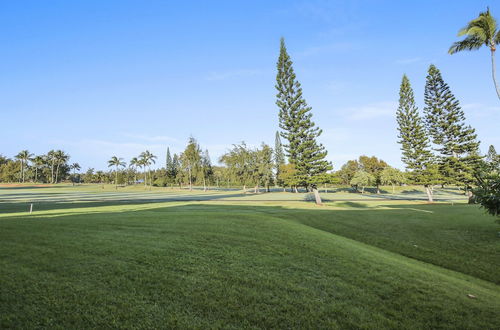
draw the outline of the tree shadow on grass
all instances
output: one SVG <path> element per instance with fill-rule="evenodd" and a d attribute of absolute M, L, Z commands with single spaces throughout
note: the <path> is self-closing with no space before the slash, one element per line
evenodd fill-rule
<path fill-rule="evenodd" d="M 194 203 L 188 202 L 168 205 L 151 203 L 147 201 L 64 203 L 59 203 L 42 206 L 36 210 L 48 212 L 27 215 L 23 209 L 11 210 L 12 215 L 0 218 L 0 225 L 13 223 L 5 220 L 28 220 L 21 222 L 27 226 L 39 222 L 48 226 L 75 221 L 75 226 L 85 226 L 86 221 L 92 221 L 93 225 L 100 223 L 114 225 L 140 222 L 147 226 L 168 225 L 165 221 L 178 220 L 180 214 L 184 214 L 184 219 L 220 223 L 221 218 L 227 217 L 229 226 L 234 225 L 234 221 L 245 221 L 250 219 L 259 225 L 265 225 L 265 221 L 289 221 L 329 233 L 341 236 L 396 253 L 484 279 L 500 285 L 500 279 L 494 275 L 500 273 L 500 267 L 487 258 L 498 250 L 498 240 L 496 233 L 500 227 L 492 221 L 475 227 L 471 221 L 454 224 L 457 216 L 473 218 L 475 223 L 481 216 L 480 211 L 468 212 L 475 206 L 465 205 L 454 206 L 439 204 L 424 204 L 412 203 L 374 206 L 348 201 L 338 201 L 332 206 L 345 206 L 345 209 L 328 209 L 320 207 L 316 208 L 311 204 L 304 208 L 283 205 L 279 206 L 245 204 L 240 202 L 226 201 L 222 204 L 207 200 Z M 462 237 L 472 237 L 486 245 L 482 246 L 465 241 Z M 111 211 L 103 207 L 124 205 L 124 208 Z M 247 219 L 247 215 L 258 216 Z M 212 218 L 209 213 L 217 213 Z M 97 209 L 90 210 L 91 206 Z M 488 255 L 483 252 L 490 251 Z"/>

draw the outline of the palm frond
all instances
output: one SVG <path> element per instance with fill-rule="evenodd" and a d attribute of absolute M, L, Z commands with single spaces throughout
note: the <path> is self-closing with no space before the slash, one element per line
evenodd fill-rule
<path fill-rule="evenodd" d="M 495 36 L 494 39 L 494 41 L 495 45 L 500 44 L 500 31 L 498 31 Z"/>
<path fill-rule="evenodd" d="M 474 36 L 469 36 L 464 39 L 464 40 L 453 43 L 448 52 L 450 54 L 454 54 L 461 51 L 466 50 L 476 50 L 480 48 L 484 43 L 484 41 Z"/>

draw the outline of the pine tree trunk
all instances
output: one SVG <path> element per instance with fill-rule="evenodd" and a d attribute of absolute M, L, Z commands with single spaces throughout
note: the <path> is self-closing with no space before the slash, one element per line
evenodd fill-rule
<path fill-rule="evenodd" d="M 468 192 L 468 203 L 471 204 L 475 204 L 474 198 L 472 190 L 469 189 Z"/>
<path fill-rule="evenodd" d="M 426 193 L 428 198 L 428 202 L 431 203 L 433 203 L 433 199 L 432 192 L 429 186 L 425 186 Z"/>
<path fill-rule="evenodd" d="M 318 205 L 322 205 L 322 202 L 321 197 L 318 190 L 316 189 L 318 188 L 314 188 L 312 189 L 314 194 L 316 204 Z"/>
<path fill-rule="evenodd" d="M 498 98 L 500 99 L 500 90 L 497 83 L 496 78 L 496 73 L 495 54 L 495 50 L 497 49 L 491 49 L 492 70 L 492 76 L 494 84 Z"/>

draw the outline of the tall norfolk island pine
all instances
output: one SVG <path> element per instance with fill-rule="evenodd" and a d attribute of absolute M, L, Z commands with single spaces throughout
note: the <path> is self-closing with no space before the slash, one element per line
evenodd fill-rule
<path fill-rule="evenodd" d="M 297 80 L 292 66 L 292 62 L 287 52 L 283 37 L 281 40 L 279 59 L 277 65 L 277 78 L 276 89 L 278 90 L 276 103 L 280 109 L 279 114 L 279 125 L 282 130 L 280 134 L 288 143 L 284 145 L 290 163 L 295 167 L 297 180 L 298 184 L 313 190 L 317 204 L 321 204 L 321 199 L 317 189 L 317 185 L 321 179 L 322 175 L 332 168 L 331 164 L 325 159 L 327 152 L 322 144 L 319 144 L 316 140 L 322 132 L 311 119 L 312 116 L 311 109 L 307 104 L 302 95 L 301 85 Z"/>
<path fill-rule="evenodd" d="M 474 181 L 473 174 L 480 160 L 479 151 L 479 142 L 473 128 L 465 124 L 465 116 L 460 106 L 459 102 L 451 92 L 449 86 L 444 81 L 439 70 L 433 64 L 429 68 L 426 80 L 424 99 L 425 103 L 424 111 L 426 127 L 439 154 L 440 173 L 451 181 L 446 183 L 461 183 L 467 186 Z"/>
<path fill-rule="evenodd" d="M 432 195 L 432 191 L 430 186 L 435 183 L 438 178 L 437 168 L 433 161 L 433 157 L 429 145 L 429 141 L 426 135 L 425 129 L 414 100 L 414 94 L 409 81 L 406 75 L 404 75 L 402 81 L 399 94 L 399 106 L 397 110 L 397 117 L 399 136 L 402 153 L 402 161 L 406 164 L 406 168 L 412 171 L 412 175 L 415 182 L 424 185 L 425 187 L 429 202 L 433 202 Z"/>

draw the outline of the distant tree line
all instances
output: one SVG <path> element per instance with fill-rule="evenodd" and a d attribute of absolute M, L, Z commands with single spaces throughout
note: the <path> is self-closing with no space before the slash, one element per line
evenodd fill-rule
<path fill-rule="evenodd" d="M 70 155 L 61 150 L 51 150 L 45 154 L 41 155 L 35 155 L 26 150 L 22 150 L 11 159 L 0 154 L 0 182 L 21 183 L 27 182 L 42 183 L 56 183 L 67 180 L 77 182 L 80 177 L 75 173 L 81 169 L 79 163 L 69 163 Z"/>

